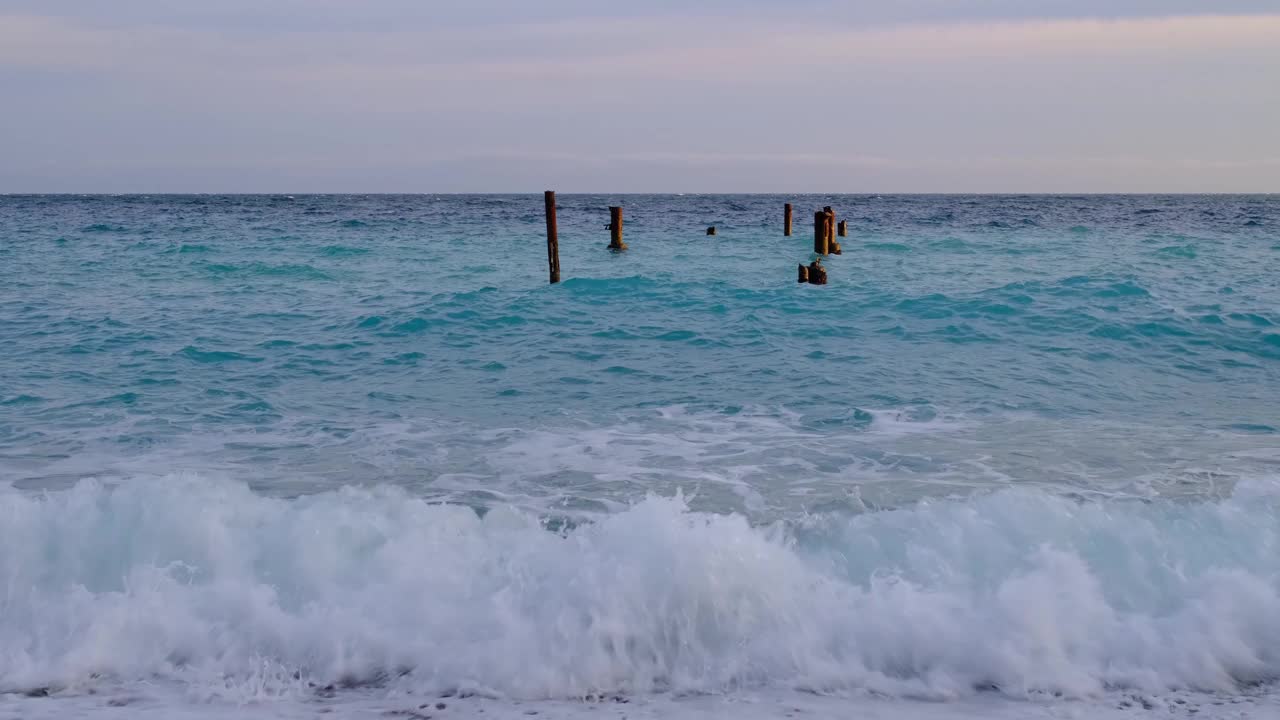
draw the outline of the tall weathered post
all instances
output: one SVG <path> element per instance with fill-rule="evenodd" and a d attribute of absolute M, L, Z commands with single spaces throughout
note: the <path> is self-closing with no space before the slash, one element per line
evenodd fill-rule
<path fill-rule="evenodd" d="M 609 228 L 611 232 L 611 241 L 608 249 L 617 251 L 626 250 L 627 246 L 623 241 L 623 218 L 622 207 L 618 206 L 610 206 L 610 223 Z"/>
<path fill-rule="evenodd" d="M 825 212 L 816 210 L 814 222 L 814 252 L 823 255 L 828 254 L 829 241 L 829 237 L 827 233 L 827 216 Z"/>
<path fill-rule="evenodd" d="M 839 243 L 835 239 L 836 226 L 835 213 L 831 207 L 827 205 L 824 209 L 826 221 L 826 232 L 828 247 L 828 253 L 838 255 L 842 254 L 842 249 Z"/>
<path fill-rule="evenodd" d="M 792 203 L 786 203 L 784 207 L 784 236 L 790 237 L 792 234 Z"/>
<path fill-rule="evenodd" d="M 550 283 L 554 284 L 560 282 L 560 266 L 558 252 L 558 231 L 557 224 L 555 192 L 549 190 L 544 192 L 547 235 L 547 248 L 549 265 Z"/>

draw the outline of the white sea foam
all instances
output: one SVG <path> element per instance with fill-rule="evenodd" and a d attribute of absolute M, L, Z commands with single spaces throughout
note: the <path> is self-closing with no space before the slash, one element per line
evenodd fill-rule
<path fill-rule="evenodd" d="M 622 510 L 651 493 L 668 496 L 683 488 L 694 510 L 741 513 L 757 523 L 814 512 L 902 507 L 927 497 L 960 496 L 1002 488 L 1031 485 L 1092 496 L 1195 497 L 1214 499 L 1229 495 L 1238 478 L 1275 472 L 1278 464 L 1269 436 L 1078 419 L 1054 420 L 1005 412 L 965 415 L 926 405 L 901 410 L 849 409 L 832 417 L 813 417 L 769 407 L 708 409 L 671 406 L 621 415 L 601 424 L 565 416 L 514 426 L 421 419 L 356 424 L 339 434 L 317 431 L 318 418 L 296 417 L 278 428 L 201 434 L 135 449 L 100 428 L 66 440 L 84 450 L 59 459 L 10 463 L 5 474 L 27 489 L 66 488 L 85 477 L 117 479 L 162 475 L 176 466 L 211 477 L 241 480 L 270 495 L 290 495 L 337 489 L 347 483 L 401 485 L 432 499 L 462 503 L 509 504 L 535 513 L 585 516 Z M 855 489 L 862 499 L 847 497 Z"/>
<path fill-rule="evenodd" d="M 1233 696 L 1280 678 L 1280 493 L 1275 482 L 1247 482 L 1232 499 L 1214 503 L 1075 502 L 1034 490 L 1004 491 L 963 501 L 932 501 L 896 511 L 816 517 L 797 525 L 752 526 L 741 516 L 691 513 L 680 498 L 653 498 L 565 533 L 549 532 L 532 515 L 497 508 L 480 517 L 470 508 L 425 503 L 398 490 L 343 490 L 291 500 L 264 498 L 235 483 L 174 476 L 109 485 L 87 480 L 70 490 L 38 496 L 6 491 L 0 500 L 0 690 L 47 688 L 74 699 L 97 688 L 179 687 L 185 696 L 222 701 L 307 698 L 329 684 L 374 688 L 381 693 L 472 691 L 507 699 L 572 699 L 594 694 L 790 692 L 861 693 L 934 700 L 969 699 L 989 690 L 1013 698 L 1099 699 L 1118 692 L 1211 692 Z"/>

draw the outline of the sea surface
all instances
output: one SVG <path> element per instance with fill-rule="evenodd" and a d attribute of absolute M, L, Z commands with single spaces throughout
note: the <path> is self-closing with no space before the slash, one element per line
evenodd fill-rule
<path fill-rule="evenodd" d="M 0 196 L 0 718 L 371 717 L 773 718 L 1280 717 L 1280 196 L 559 196 L 561 284 L 548 285 L 542 196 L 279 196 Z M 812 258 L 813 211 L 829 204 L 850 227 L 842 255 L 827 258 L 828 286 L 797 285 L 796 265 Z M 608 252 L 608 206 L 624 205 L 627 253 Z M 782 236 L 783 203 L 795 204 L 795 235 Z"/>

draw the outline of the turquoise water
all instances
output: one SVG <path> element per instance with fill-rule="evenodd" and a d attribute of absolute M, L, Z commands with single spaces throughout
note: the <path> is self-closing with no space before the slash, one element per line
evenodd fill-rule
<path fill-rule="evenodd" d="M 561 285 L 547 285 L 542 196 L 0 196 L 0 535 L 0 691 L 48 687 L 69 703 L 104 685 L 132 697 L 139 677 L 219 699 L 268 696 L 288 705 L 340 679 L 368 694 L 481 689 L 496 699 L 565 700 L 603 692 L 650 699 L 689 691 L 731 697 L 748 689 L 954 700 L 979 694 L 1083 701 L 1123 693 L 1214 693 L 1266 703 L 1280 658 L 1280 198 L 1272 196 L 560 196 Z M 823 287 L 795 284 L 795 264 L 810 261 L 813 209 L 830 204 L 851 229 Z M 608 207 L 623 204 L 628 253 L 608 253 Z M 783 202 L 796 205 L 795 236 L 781 236 Z"/>

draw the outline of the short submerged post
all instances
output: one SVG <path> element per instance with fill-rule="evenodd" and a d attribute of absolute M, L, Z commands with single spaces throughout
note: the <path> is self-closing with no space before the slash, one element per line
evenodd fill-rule
<path fill-rule="evenodd" d="M 819 258 L 813 261 L 808 268 L 808 281 L 810 284 L 821 285 L 827 284 L 827 272 L 821 263 L 821 259 Z"/>
<path fill-rule="evenodd" d="M 786 203 L 784 207 L 784 236 L 790 237 L 792 234 L 792 203 Z"/>
<path fill-rule="evenodd" d="M 798 266 L 798 283 L 807 283 L 809 280 L 808 269 L 802 262 Z"/>
<path fill-rule="evenodd" d="M 618 251 L 626 250 L 627 246 L 623 241 L 623 208 L 619 206 L 610 206 L 610 223 L 609 228 L 611 232 L 611 241 L 608 249 Z"/>
<path fill-rule="evenodd" d="M 547 235 L 547 247 L 550 277 L 550 284 L 560 283 L 560 266 L 558 252 L 558 235 L 555 192 L 549 190 L 544 193 Z"/>
<path fill-rule="evenodd" d="M 841 237 L 847 237 L 847 221 L 841 220 L 838 224 L 838 235 Z"/>
<path fill-rule="evenodd" d="M 713 236 L 717 235 L 717 228 L 714 226 L 709 226 L 706 231 L 706 235 Z"/>

